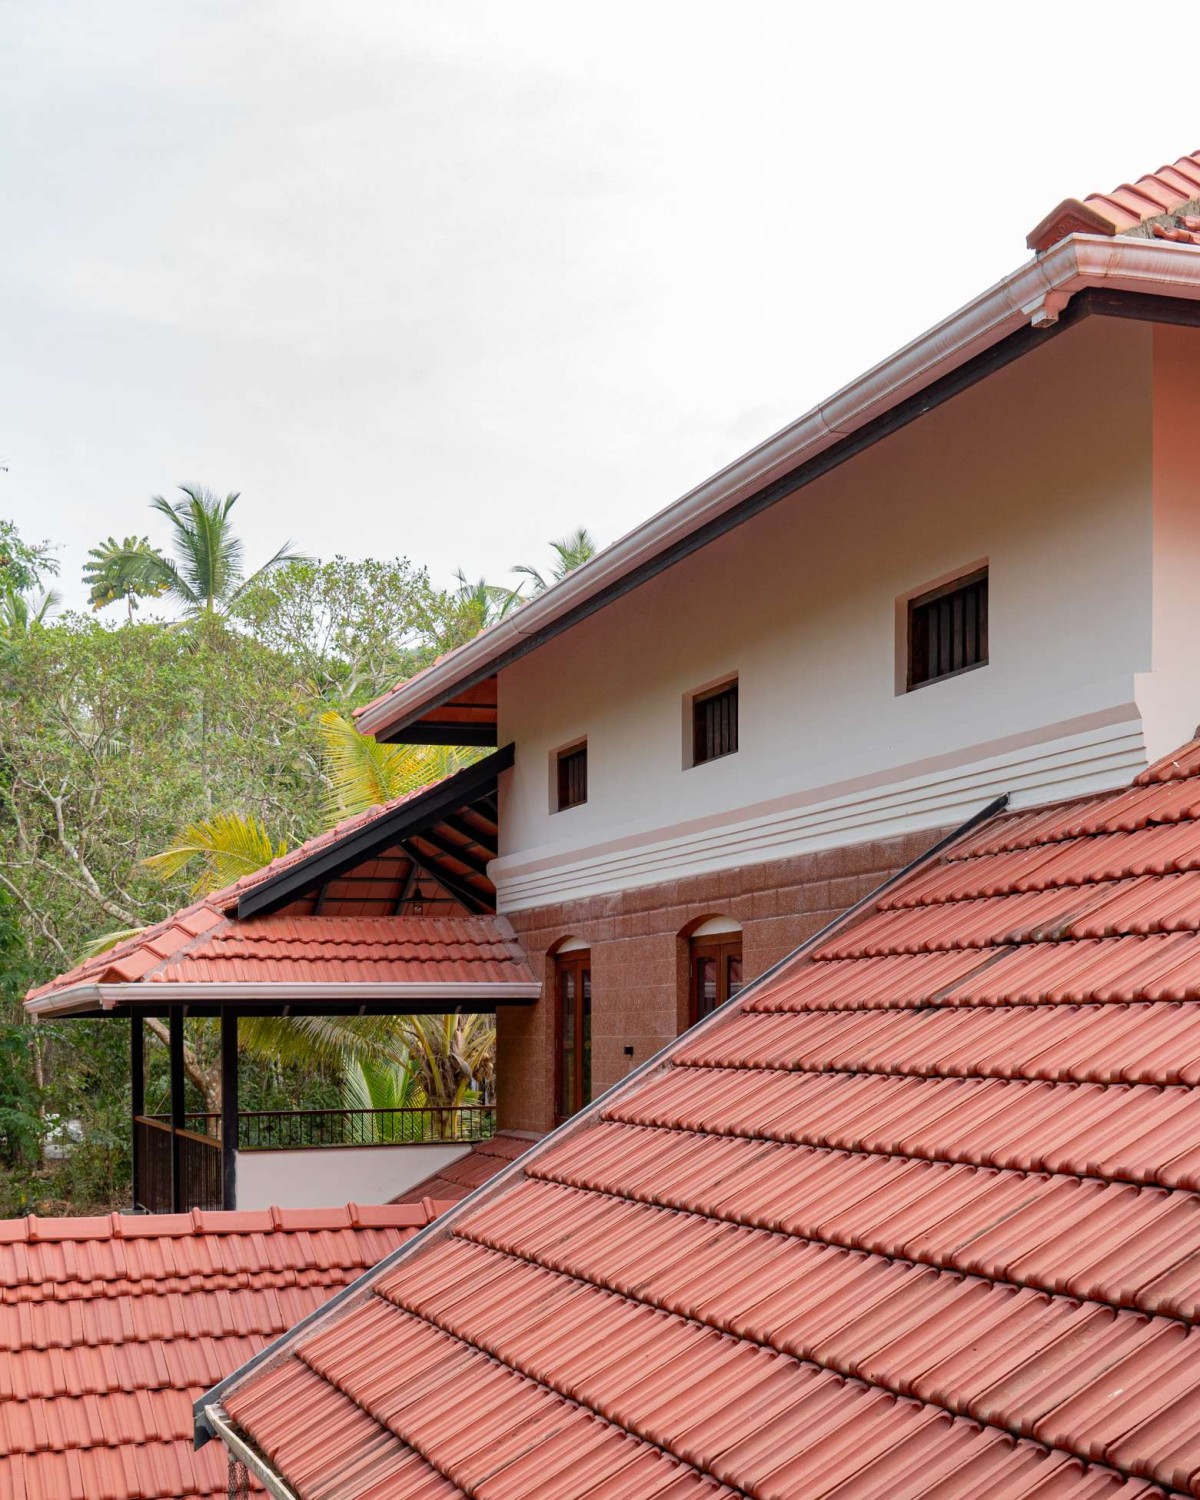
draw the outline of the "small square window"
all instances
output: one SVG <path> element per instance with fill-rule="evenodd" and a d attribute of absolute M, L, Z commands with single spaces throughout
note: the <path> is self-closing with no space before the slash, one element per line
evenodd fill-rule
<path fill-rule="evenodd" d="M 557 810 L 564 810 L 587 802 L 587 746 L 585 742 L 557 752 L 556 773 Z"/>
<path fill-rule="evenodd" d="M 908 608 L 907 691 L 986 664 L 988 660 L 988 572 L 985 568 L 909 600 Z"/>
<path fill-rule="evenodd" d="M 698 695 L 692 701 L 692 764 L 697 765 L 738 752 L 738 682 L 734 681 Z"/>

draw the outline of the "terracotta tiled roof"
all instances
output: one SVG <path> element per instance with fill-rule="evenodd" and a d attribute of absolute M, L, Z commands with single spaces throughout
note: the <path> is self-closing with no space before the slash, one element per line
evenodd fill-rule
<path fill-rule="evenodd" d="M 993 820 L 889 890 L 874 911 L 758 983 L 583 1116 L 546 1139 L 473 1204 L 448 1212 L 442 1230 L 375 1270 L 337 1311 L 281 1345 L 267 1364 L 219 1393 L 229 1417 L 303 1494 L 506 1496 L 510 1500 L 721 1495 L 1105 1500 L 1200 1490 L 1200 743 L 1191 745 L 1117 794 Z M 360 1486 L 338 1484 L 365 1453 Z"/>
<path fill-rule="evenodd" d="M 227 924 L 226 919 L 236 908 L 239 896 L 346 837 L 380 820 L 419 793 L 415 791 L 348 818 L 254 872 L 176 912 L 125 941 L 30 991 L 26 999 L 34 999 L 55 991 L 87 983 L 129 982 L 139 980 L 198 939 Z"/>
<path fill-rule="evenodd" d="M 1069 234 L 1079 232 L 1112 235 L 1134 232 L 1149 233 L 1155 237 L 1200 243 L 1200 219 L 1190 223 L 1191 215 L 1184 215 L 1181 223 L 1174 223 L 1171 217 L 1200 200 L 1200 152 L 1195 152 L 1141 178 L 1135 184 L 1125 184 L 1106 194 L 1092 194 L 1083 200 L 1067 199 L 1053 210 L 1028 234 L 1027 245 L 1037 251 L 1046 250 Z"/>
<path fill-rule="evenodd" d="M 227 1464 L 219 1446 L 193 1453 L 191 1410 L 194 1398 L 427 1223 L 439 1204 L 395 1207 L 150 1216 L 0 1221 L 0 1496 L 17 1500 L 167 1500 L 227 1495 Z"/>
<path fill-rule="evenodd" d="M 488 1180 L 531 1147 L 537 1137 L 501 1131 L 492 1138 L 479 1143 L 453 1163 L 424 1179 L 392 1201 L 398 1203 L 419 1202 L 426 1198 L 447 1202 L 457 1202 Z"/>
<path fill-rule="evenodd" d="M 85 964 L 27 996 L 33 1002 L 82 985 L 139 982 L 149 984 L 341 984 L 354 985 L 537 984 L 511 928 L 504 918 L 483 916 L 456 918 L 412 917 L 379 918 L 302 916 L 294 919 L 281 914 L 238 921 L 221 917 L 189 940 L 178 921 L 169 934 L 181 939 L 177 946 L 158 933 L 103 965 Z"/>

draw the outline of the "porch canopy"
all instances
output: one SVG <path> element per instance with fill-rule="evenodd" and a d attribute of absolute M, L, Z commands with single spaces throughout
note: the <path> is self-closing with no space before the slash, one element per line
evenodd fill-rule
<path fill-rule="evenodd" d="M 167 1019 L 171 1077 L 172 1206 L 182 1208 L 179 1140 L 185 1132 L 183 1022 L 187 1015 L 221 1020 L 223 1207 L 233 1207 L 233 1155 L 237 1140 L 237 1021 L 242 1016 L 488 1013 L 500 1005 L 533 1004 L 541 991 L 509 924 L 495 913 L 495 892 L 486 867 L 497 851 L 497 780 L 513 762 L 512 746 L 494 752 L 452 777 L 352 818 L 222 890 L 212 893 L 29 993 L 25 1007 L 36 1019 L 124 1014 L 131 1018 L 132 1111 L 136 1122 L 154 1124 L 144 1114 L 144 1018 Z M 135 1203 L 141 1185 L 135 1144 Z"/>

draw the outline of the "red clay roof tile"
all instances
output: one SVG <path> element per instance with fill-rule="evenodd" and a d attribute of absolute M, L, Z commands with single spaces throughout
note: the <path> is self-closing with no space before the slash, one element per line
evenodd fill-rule
<path fill-rule="evenodd" d="M 306 1371 L 323 1400 L 346 1400 L 458 1490 L 514 1497 L 592 1494 L 562 1477 L 560 1441 L 620 1496 L 620 1463 L 664 1465 L 695 1483 L 757 1496 L 1130 1497 L 1200 1489 L 1200 999 L 1200 744 L 1154 766 L 1131 791 L 995 820 L 889 891 L 874 911 L 743 994 L 587 1115 L 548 1138 L 413 1254 L 399 1254 L 367 1278 L 355 1305 L 283 1345 L 276 1371 L 235 1382 L 224 1398 L 233 1420 L 260 1441 L 259 1392 L 282 1371 Z M 300 1479 L 284 1448 L 303 1437 L 304 1418 L 281 1413 L 271 1433 L 284 1475 Z M 341 1460 L 331 1444 L 304 1473 L 333 1484 Z M 417 1494 L 397 1467 L 391 1495 Z"/>
<path fill-rule="evenodd" d="M 1123 184 L 1107 194 L 1092 194 L 1083 200 L 1069 199 L 1058 205 L 1028 234 L 1027 245 L 1038 252 L 1046 250 L 1070 233 L 1122 234 L 1147 227 L 1157 237 L 1200 243 L 1200 221 L 1189 225 L 1190 214 L 1182 215 L 1183 225 L 1163 224 L 1159 221 L 1200 200 L 1200 152 L 1195 152 L 1138 180 L 1135 184 Z"/>
<path fill-rule="evenodd" d="M 226 1463 L 219 1448 L 193 1453 L 191 1407 L 195 1398 L 423 1226 L 440 1204 L 286 1211 L 0 1221 L 0 1493 L 27 1500 L 156 1500 L 227 1495 Z"/>

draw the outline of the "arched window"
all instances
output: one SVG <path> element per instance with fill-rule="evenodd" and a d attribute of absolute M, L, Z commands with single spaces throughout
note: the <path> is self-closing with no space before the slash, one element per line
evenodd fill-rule
<path fill-rule="evenodd" d="M 591 1101 L 591 984 L 589 947 L 577 939 L 567 939 L 553 954 L 556 1039 L 556 1064 L 555 1109 L 558 1124 L 567 1119 Z"/>
<path fill-rule="evenodd" d="M 694 1024 L 711 1013 L 742 988 L 742 930 L 740 924 L 728 918 L 714 917 L 701 924 L 692 932 L 689 942 L 689 970 L 690 1024 Z"/>

